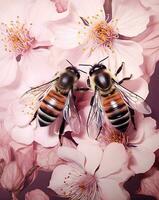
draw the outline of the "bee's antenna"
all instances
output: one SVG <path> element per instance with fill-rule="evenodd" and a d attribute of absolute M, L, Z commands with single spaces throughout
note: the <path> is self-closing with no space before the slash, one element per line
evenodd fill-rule
<path fill-rule="evenodd" d="M 79 64 L 79 66 L 89 66 L 93 67 L 93 65 L 87 64 Z"/>
<path fill-rule="evenodd" d="M 110 56 L 107 56 L 107 57 L 98 62 L 98 64 L 99 64 L 108 58 Z"/>
<path fill-rule="evenodd" d="M 66 59 L 66 60 L 70 65 L 74 67 L 74 66 L 70 61 Z"/>
<path fill-rule="evenodd" d="M 88 73 L 80 69 L 77 70 L 80 71 L 86 74 Z"/>

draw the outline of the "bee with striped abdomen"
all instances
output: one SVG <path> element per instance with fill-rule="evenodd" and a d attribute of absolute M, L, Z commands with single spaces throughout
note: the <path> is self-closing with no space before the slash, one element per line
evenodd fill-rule
<path fill-rule="evenodd" d="M 95 137 L 97 138 L 102 129 L 105 125 L 105 113 L 109 122 L 113 128 L 121 133 L 125 133 L 129 125 L 130 121 L 135 125 L 134 118 L 134 110 L 138 111 L 145 114 L 150 114 L 151 110 L 143 98 L 127 89 L 121 85 L 123 81 L 131 79 L 132 75 L 129 77 L 127 77 L 122 80 L 118 82 L 115 80 L 115 76 L 117 76 L 121 71 L 123 67 L 124 63 L 121 65 L 113 77 L 108 69 L 101 62 L 108 58 L 108 57 L 99 62 L 98 64 L 92 65 L 87 65 L 92 67 L 89 72 L 88 85 L 94 92 L 93 96 L 90 103 L 91 107 L 87 121 L 87 126 L 88 134 L 91 135 L 92 133 L 92 127 L 96 127 L 96 133 Z M 80 64 L 83 65 L 85 64 Z"/>
<path fill-rule="evenodd" d="M 32 123 L 35 119 L 37 123 L 40 127 L 48 126 L 53 123 L 56 122 L 57 118 L 62 115 L 63 116 L 63 120 L 59 129 L 59 138 L 63 134 L 65 123 L 66 122 L 70 124 L 70 126 L 73 125 L 75 119 L 76 121 L 76 132 L 79 132 L 80 126 L 80 119 L 75 106 L 74 101 L 73 91 L 76 83 L 80 77 L 80 74 L 78 69 L 77 69 L 68 61 L 71 65 L 72 66 L 67 67 L 64 72 L 56 74 L 54 79 L 46 83 L 36 87 L 32 88 L 26 92 L 24 94 L 20 99 L 31 112 L 31 119 L 28 124 Z"/>

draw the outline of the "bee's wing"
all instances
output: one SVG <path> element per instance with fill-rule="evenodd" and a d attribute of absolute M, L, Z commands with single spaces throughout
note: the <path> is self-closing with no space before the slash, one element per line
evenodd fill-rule
<path fill-rule="evenodd" d="M 20 98 L 19 101 L 20 108 L 24 115 L 28 115 L 28 117 L 25 125 L 28 125 L 32 120 L 33 119 L 36 112 L 39 107 L 40 103 L 47 94 L 53 87 L 53 82 L 57 79 L 55 79 L 51 81 L 36 87 L 32 88 L 24 93 Z"/>
<path fill-rule="evenodd" d="M 78 113 L 77 109 L 75 105 L 74 99 L 73 92 L 71 89 L 70 91 L 67 98 L 64 109 L 63 110 L 63 116 L 66 121 L 70 126 L 75 134 L 78 134 L 80 131 L 80 117 Z"/>
<path fill-rule="evenodd" d="M 138 111 L 144 114 L 149 114 L 151 113 L 151 109 L 149 105 L 147 104 L 143 98 L 138 95 L 134 93 L 122 86 L 117 83 L 115 83 L 116 88 L 119 90 L 128 106 L 133 109 Z"/>
<path fill-rule="evenodd" d="M 104 113 L 105 114 L 101 105 L 101 101 L 100 98 L 99 93 L 96 89 L 94 96 L 92 98 L 91 102 L 91 106 L 87 120 L 87 131 L 89 136 L 95 139 L 98 137 L 101 131 L 104 126 L 105 122 L 105 117 Z"/>

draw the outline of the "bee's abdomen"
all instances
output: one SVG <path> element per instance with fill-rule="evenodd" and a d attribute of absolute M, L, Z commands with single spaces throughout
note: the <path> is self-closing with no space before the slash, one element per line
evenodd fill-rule
<path fill-rule="evenodd" d="M 51 90 L 48 94 L 42 101 L 39 108 L 37 113 L 38 119 L 40 126 L 47 126 L 54 122 L 59 115 L 63 109 L 65 104 L 66 97 L 60 94 L 55 91 Z"/>
<path fill-rule="evenodd" d="M 115 90 L 113 94 L 107 96 L 102 98 L 102 104 L 105 111 L 107 115 L 110 122 L 113 126 L 115 128 L 121 132 L 123 132 L 124 133 L 127 129 L 129 124 L 130 118 L 130 113 L 128 108 L 123 99 L 121 95 L 118 91 Z"/>

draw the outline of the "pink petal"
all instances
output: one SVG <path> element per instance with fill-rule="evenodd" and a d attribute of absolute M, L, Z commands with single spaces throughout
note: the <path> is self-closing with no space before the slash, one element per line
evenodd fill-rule
<path fill-rule="evenodd" d="M 29 170 L 33 167 L 35 158 L 35 153 L 33 149 L 33 146 L 30 146 L 23 148 L 16 151 L 16 155 L 15 153 L 17 163 L 19 167 L 20 167 L 23 174 L 25 176 Z"/>
<path fill-rule="evenodd" d="M 125 64 L 125 66 L 121 73 L 119 75 L 119 80 L 123 77 L 128 77 L 132 74 L 133 75 L 132 78 L 133 79 L 140 77 L 143 73 L 140 67 L 140 66 L 143 62 L 142 47 L 138 44 L 135 42 L 128 40 L 122 40 L 116 39 L 118 40 L 115 40 L 113 45 L 114 53 L 115 54 L 110 55 L 109 60 L 110 58 L 110 67 L 114 66 L 115 63 L 115 69 L 113 72 L 114 74 L 120 65 L 121 67 L 121 63 L 124 62 Z M 111 63 L 112 61 L 112 65 Z"/>
<path fill-rule="evenodd" d="M 44 170 L 51 171 L 53 171 L 56 166 L 61 162 L 62 162 L 60 158 L 58 157 L 57 152 L 57 147 L 51 148 L 44 148 L 40 145 L 39 147 L 38 145 L 37 153 L 36 151 L 37 155 L 36 162 L 38 166 Z"/>
<path fill-rule="evenodd" d="M 56 167 L 52 174 L 49 185 L 49 188 L 55 191 L 57 194 L 62 195 L 65 190 L 65 187 L 67 187 L 67 185 L 65 186 L 66 183 L 65 182 L 67 177 L 68 177 L 70 181 L 74 182 L 74 181 L 70 175 L 70 174 L 75 173 L 75 175 L 78 175 L 85 172 L 80 168 L 76 166 L 74 169 L 72 165 L 58 165 L 60 166 Z M 66 192 L 70 192 L 68 191 L 66 191 Z M 74 170 L 75 168 L 75 172 Z M 78 179 L 78 176 L 77 177 Z"/>
<path fill-rule="evenodd" d="M 132 37 L 137 35 L 144 31 L 146 29 L 147 25 L 149 22 L 149 13 L 141 6 L 139 1 L 137 0 L 132 0 L 128 1 L 124 0 L 116 0 L 112 2 L 113 16 L 113 18 L 117 19 L 117 26 L 120 34 L 125 36 Z"/>
<path fill-rule="evenodd" d="M 57 47 L 63 49 L 71 49 L 79 46 L 80 44 L 79 45 L 78 31 L 79 31 L 81 27 L 78 23 L 79 20 L 80 22 L 80 17 L 76 23 L 76 21 L 72 21 L 54 24 L 52 26 L 52 30 L 54 35 L 54 39 L 53 44 Z M 81 45 L 83 42 L 82 40 Z"/>
<path fill-rule="evenodd" d="M 128 158 L 127 154 L 123 145 L 118 143 L 111 143 L 105 148 L 102 160 L 100 164 L 100 166 L 96 173 L 97 176 L 101 178 L 104 177 L 109 176 L 111 174 L 118 172 L 123 166 L 124 165 L 128 162 Z"/>
<path fill-rule="evenodd" d="M 128 200 L 130 198 L 129 193 L 125 190 L 124 189 L 124 188 L 115 181 L 114 180 L 102 178 L 103 179 L 99 179 L 98 184 L 99 187 L 101 192 L 99 193 L 101 193 L 101 197 L 102 199 L 113 200 L 118 200 L 116 199 L 124 200 Z"/>
<path fill-rule="evenodd" d="M 13 140 L 17 141 L 16 142 L 28 145 L 32 143 L 34 139 L 34 130 L 32 126 L 30 126 L 23 128 L 15 127 L 12 129 L 10 133 Z"/>
<path fill-rule="evenodd" d="M 54 70 L 53 66 L 49 64 L 50 53 L 49 50 L 45 49 L 35 49 L 37 50 L 32 50 L 22 57 L 21 61 L 19 64 L 23 74 L 23 79 L 28 85 L 29 86 L 36 86 L 49 81 L 52 80 L 53 75 L 58 71 L 54 71 Z M 42 74 L 43 76 L 40 75 Z M 36 77 L 35 75 L 36 73 Z"/>
<path fill-rule="evenodd" d="M 131 157 L 132 157 L 130 161 L 130 169 L 136 173 L 136 174 L 140 173 L 144 173 L 150 169 L 154 163 L 155 161 L 155 154 L 151 151 L 145 148 L 136 147 L 132 147 L 131 150 Z"/>
<path fill-rule="evenodd" d="M 3 171 L 3 173 L 1 177 L 1 184 L 3 188 L 13 191 L 14 190 L 19 189 L 19 187 L 23 180 L 23 176 L 16 162 L 11 162 L 7 165 L 6 165 Z"/>
<path fill-rule="evenodd" d="M 36 129 L 34 137 L 34 141 L 38 142 L 40 144 L 45 147 L 53 147 L 58 144 L 59 140 L 58 135 L 54 134 L 51 133 L 50 135 L 49 131 L 49 127 L 40 127 Z"/>
<path fill-rule="evenodd" d="M 91 174 L 93 175 L 95 171 L 99 165 L 102 157 L 102 150 L 98 145 L 98 144 L 92 142 L 92 144 L 90 141 L 86 141 L 81 143 L 77 146 L 77 150 L 79 150 L 86 158 L 85 170 Z"/>
<path fill-rule="evenodd" d="M 59 147 L 58 152 L 59 157 L 66 161 L 73 162 L 74 162 L 81 167 L 84 168 L 85 158 L 85 157 L 82 153 L 77 150 L 73 148 L 68 147 L 64 146 L 66 147 L 62 146 L 64 147 Z"/>
<path fill-rule="evenodd" d="M 29 11 L 27 19 L 27 21 L 31 23 L 31 22 L 35 25 L 46 24 L 47 22 L 61 19 L 67 16 L 69 12 L 69 10 L 66 10 L 66 11 L 62 13 L 58 13 L 56 9 L 56 6 L 54 2 L 50 0 L 36 0 L 33 4 Z M 41 15 L 43 12 L 43 17 L 41 17 Z"/>
<path fill-rule="evenodd" d="M 72 3 L 76 11 L 77 13 L 78 11 L 78 15 L 82 17 L 94 16 L 102 9 L 103 9 L 104 0 L 94 0 L 92 4 L 92 1 L 90 0 L 86 0 L 88 1 L 82 0 L 78 0 L 70 2 Z M 104 20 L 104 15 L 103 18 Z"/>
<path fill-rule="evenodd" d="M 55 6 L 58 13 L 62 13 L 66 11 L 68 6 L 69 1 L 67 0 L 53 0 L 54 3 L 55 1 Z"/>
<path fill-rule="evenodd" d="M 29 192 L 27 192 L 25 196 L 25 200 L 36 200 L 34 199 L 43 200 L 49 200 L 49 196 L 45 194 L 42 190 L 38 189 L 34 189 L 36 190 L 33 190 Z"/>
<path fill-rule="evenodd" d="M 8 145 L 4 146 L 0 146 L 0 159 L 1 161 L 4 160 L 6 165 L 7 164 L 11 161 L 11 150 L 8 146 Z"/>
<path fill-rule="evenodd" d="M 9 85 L 16 79 L 17 69 L 17 63 L 15 58 L 14 57 L 10 57 L 6 56 L 6 57 L 1 58 L 0 63 L 0 75 L 1 73 L 0 82 L 0 87 L 3 87 Z"/>
<path fill-rule="evenodd" d="M 152 13 L 153 15 L 155 10 L 156 14 L 158 14 L 159 7 L 159 3 L 158 0 L 140 0 L 143 5 L 147 7 L 151 7 L 152 11 Z"/>
<path fill-rule="evenodd" d="M 154 152 L 159 149 L 159 131 L 156 135 L 152 135 L 152 136 L 144 140 L 140 146 L 144 148 L 144 147 L 148 149 L 153 152 Z"/>
<path fill-rule="evenodd" d="M 143 179 L 142 178 L 140 189 L 138 193 L 141 194 L 148 195 L 156 197 L 157 200 L 158 200 L 159 190 L 159 172 L 156 168 L 152 168 L 152 170 L 150 170 L 150 174 L 148 175 Z"/>

